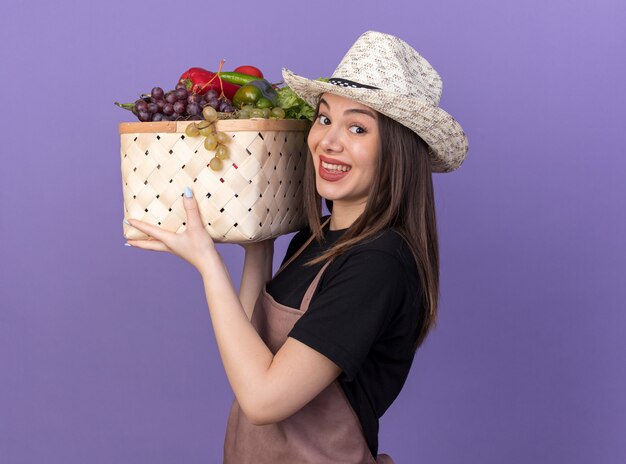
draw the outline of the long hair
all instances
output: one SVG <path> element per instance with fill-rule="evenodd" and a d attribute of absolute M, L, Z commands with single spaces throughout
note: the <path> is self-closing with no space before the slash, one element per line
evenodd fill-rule
<path fill-rule="evenodd" d="M 439 293 L 439 258 L 434 197 L 431 168 L 428 153 L 428 145 L 415 133 L 401 124 L 378 112 L 380 143 L 380 154 L 376 171 L 364 211 L 332 247 L 306 264 L 311 265 L 333 259 L 358 243 L 375 237 L 386 229 L 392 228 L 402 236 L 411 250 L 419 275 L 421 291 L 418 297 L 424 309 L 424 315 L 415 348 L 419 347 L 436 322 Z M 318 242 L 324 239 L 320 220 L 322 212 L 321 196 L 317 193 L 314 163 L 310 154 L 307 158 L 303 188 L 305 209 L 310 229 Z M 332 201 L 325 200 L 328 210 L 332 212 Z"/>

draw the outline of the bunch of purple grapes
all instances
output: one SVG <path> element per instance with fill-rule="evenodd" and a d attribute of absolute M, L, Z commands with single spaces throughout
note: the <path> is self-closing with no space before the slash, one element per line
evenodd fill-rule
<path fill-rule="evenodd" d="M 196 93 L 189 92 L 183 83 L 179 83 L 174 90 L 166 92 L 160 87 L 154 87 L 151 92 L 150 96 L 146 96 L 134 102 L 133 112 L 141 122 L 156 121 L 193 120 L 199 120 L 203 119 L 202 113 L 203 107 L 210 106 L 219 112 L 230 113 L 235 111 L 232 102 L 225 97 L 218 98 L 218 94 L 215 90 L 211 89 L 203 95 Z"/>

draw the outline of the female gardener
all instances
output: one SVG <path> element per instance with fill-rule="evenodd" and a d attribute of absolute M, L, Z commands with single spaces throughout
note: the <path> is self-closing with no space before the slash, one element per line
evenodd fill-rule
<path fill-rule="evenodd" d="M 148 240 L 129 240 L 131 246 L 174 253 L 195 266 L 202 276 L 212 323 L 223 364 L 235 397 L 228 422 L 224 451 L 225 463 L 362 463 L 391 462 L 390 456 L 378 454 L 378 420 L 398 395 L 408 375 L 415 351 L 435 322 L 439 287 L 439 265 L 432 172 L 449 172 L 461 166 L 468 148 L 466 136 L 458 123 L 438 106 L 443 83 L 431 65 L 404 41 L 391 35 L 368 31 L 355 42 L 327 82 L 306 79 L 283 69 L 283 76 L 290 87 L 317 110 L 308 138 L 309 151 L 304 184 L 305 209 L 309 225 L 293 237 L 280 270 L 272 277 L 273 240 L 245 245 L 245 259 L 239 296 L 233 288 L 228 271 L 203 225 L 191 189 L 185 190 L 186 230 L 178 235 L 133 219 L 130 224 L 152 237 Z M 320 219 L 322 197 L 331 215 Z"/>

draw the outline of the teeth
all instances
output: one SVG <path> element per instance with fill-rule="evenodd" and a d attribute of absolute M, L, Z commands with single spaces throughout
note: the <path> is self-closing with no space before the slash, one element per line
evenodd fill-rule
<path fill-rule="evenodd" d="M 329 170 L 342 171 L 346 172 L 350 170 L 352 168 L 351 167 L 344 165 L 339 165 L 329 164 L 322 161 L 322 165 L 325 169 Z"/>

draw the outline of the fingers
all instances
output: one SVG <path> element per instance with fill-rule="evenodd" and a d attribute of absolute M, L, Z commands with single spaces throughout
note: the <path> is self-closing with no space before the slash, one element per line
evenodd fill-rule
<path fill-rule="evenodd" d="M 203 228 L 202 221 L 198 207 L 198 205 L 192 191 L 189 187 L 186 187 L 183 202 L 186 213 L 186 219 L 188 227 L 195 228 Z"/>
<path fill-rule="evenodd" d="M 127 243 L 133 247 L 154 251 L 166 252 L 170 252 L 169 248 L 161 242 L 157 240 L 128 240 Z"/>
<path fill-rule="evenodd" d="M 167 243 L 167 242 L 171 234 L 173 233 L 166 230 L 161 229 L 160 227 L 149 224 L 138 219 L 128 219 L 128 222 L 131 226 L 149 236 L 152 237 L 161 242 Z"/>

